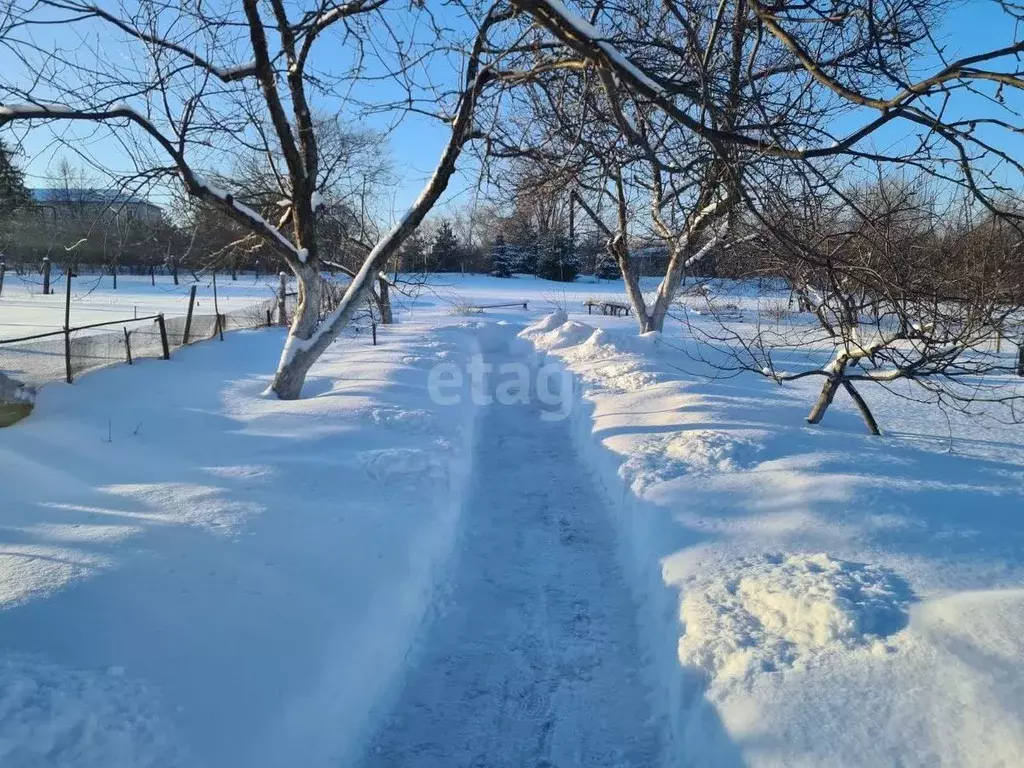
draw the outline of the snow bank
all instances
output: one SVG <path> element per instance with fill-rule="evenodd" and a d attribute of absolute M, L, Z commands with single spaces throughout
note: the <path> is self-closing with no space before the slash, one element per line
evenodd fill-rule
<path fill-rule="evenodd" d="M 198 345 L 178 351 L 170 362 L 156 360 L 95 372 L 73 384 L 43 388 L 32 417 L 0 432 L 0 764 L 15 766 L 135 766 L 168 765 L 215 766 L 349 765 L 392 697 L 454 543 L 470 461 L 474 414 L 469 397 L 448 408 L 432 403 L 426 384 L 430 366 L 443 357 L 456 361 L 474 351 L 472 334 L 410 323 L 378 332 L 378 347 L 361 337 L 337 342 L 311 370 L 302 400 L 283 402 L 260 397 L 284 340 L 282 331 L 238 332 L 223 344 Z"/>
<path fill-rule="evenodd" d="M 97 672 L 69 670 L 28 657 L 8 656 L 0 661 L 0 763 L 11 766 L 74 766 L 78 768 L 146 768 L 187 764 L 157 697 L 143 685 L 125 678 L 120 667 Z"/>
<path fill-rule="evenodd" d="M 813 555 L 766 555 L 737 561 L 727 576 L 719 574 L 702 584 L 698 579 L 685 588 L 680 611 L 683 633 L 679 646 L 680 662 L 702 669 L 712 678 L 742 678 L 787 667 L 806 667 L 826 655 L 869 646 L 874 652 L 887 652 L 882 638 L 901 630 L 907 623 L 910 590 L 900 578 L 884 568 L 838 560 L 822 553 Z"/>
<path fill-rule="evenodd" d="M 916 448 L 905 440 L 869 438 L 841 402 L 828 428 L 807 428 L 802 418 L 815 393 L 803 385 L 780 388 L 755 376 L 720 379 L 712 349 L 679 337 L 678 326 L 639 337 L 627 321 L 587 330 L 559 313 L 522 331 L 549 363 L 562 364 L 576 375 L 582 395 L 572 414 L 576 446 L 589 462 L 615 516 L 622 560 L 637 599 L 647 672 L 673 765 L 829 766 L 908 765 L 998 766 L 1024 764 L 1024 521 L 1020 516 L 1024 455 L 1012 437 L 998 450 L 987 444 L 978 459 Z M 911 433 L 919 445 L 932 445 L 921 429 L 945 432 L 942 424 L 910 419 L 905 400 L 873 402 L 888 418 L 891 430 Z"/>

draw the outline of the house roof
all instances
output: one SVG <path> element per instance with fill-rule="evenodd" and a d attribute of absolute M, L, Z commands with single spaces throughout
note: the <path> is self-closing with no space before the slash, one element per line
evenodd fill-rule
<path fill-rule="evenodd" d="M 28 190 L 34 202 L 39 203 L 65 203 L 103 205 L 109 206 L 142 205 L 157 207 L 143 198 L 126 194 L 117 190 L 85 188 L 63 188 L 37 188 Z"/>

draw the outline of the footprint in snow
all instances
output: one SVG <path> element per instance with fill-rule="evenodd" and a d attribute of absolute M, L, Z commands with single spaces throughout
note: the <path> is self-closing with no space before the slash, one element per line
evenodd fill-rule
<path fill-rule="evenodd" d="M 447 478 L 447 463 L 434 451 L 406 448 L 390 448 L 362 452 L 359 456 L 360 463 L 369 476 L 381 482 L 408 485 L 421 485 L 442 482 Z"/>
<path fill-rule="evenodd" d="M 391 408 L 376 408 L 371 413 L 371 418 L 375 424 L 396 428 L 411 433 L 425 433 L 435 426 L 434 417 L 427 411 L 415 409 L 407 410 Z"/>

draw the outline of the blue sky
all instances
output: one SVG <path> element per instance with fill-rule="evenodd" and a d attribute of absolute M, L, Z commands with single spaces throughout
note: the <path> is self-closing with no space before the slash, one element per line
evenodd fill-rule
<path fill-rule="evenodd" d="M 22 164 L 26 167 L 29 186 L 45 186 L 48 170 L 63 156 L 76 163 L 82 163 L 75 155 L 76 150 L 88 154 L 97 164 L 117 170 L 128 167 L 123 149 L 107 136 L 97 137 L 86 126 L 40 127 L 24 135 Z M 416 196 L 431 173 L 448 134 L 446 127 L 426 117 L 411 114 L 391 130 L 389 136 L 391 152 L 399 179 L 388 206 L 401 213 Z M 969 0 L 958 4 L 951 3 L 938 37 L 947 46 L 946 55 L 949 59 L 1012 42 L 1016 31 L 992 0 Z M 464 172 L 453 181 L 445 201 L 447 205 L 459 206 L 471 203 L 476 170 L 471 163 L 466 163 Z M 876 147 L 884 148 L 906 136 L 905 128 L 898 127 L 879 134 L 872 140 Z M 441 61 L 433 65 L 431 74 L 439 79 L 449 76 L 453 63 Z M 322 40 L 318 54 L 321 58 L 337 55 L 337 47 L 331 40 Z M 379 83 L 372 87 L 385 98 L 393 97 L 398 91 L 392 86 Z M 66 48 L 76 41 L 65 32 L 57 31 L 53 40 Z M 0 49 L 0 68 L 14 66 L 9 53 Z M 986 110 L 992 109 L 980 99 L 968 99 L 965 103 Z M 72 148 L 54 141 L 54 132 L 71 139 Z M 370 121 L 378 127 L 385 127 L 385 121 L 379 118 Z M 1014 145 L 1024 148 L 1024 142 L 1014 139 Z"/>

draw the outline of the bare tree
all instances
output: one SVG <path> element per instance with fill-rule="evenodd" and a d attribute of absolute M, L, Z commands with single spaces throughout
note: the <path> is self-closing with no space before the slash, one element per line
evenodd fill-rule
<path fill-rule="evenodd" d="M 711 153 L 730 179 L 727 189 L 745 200 L 770 185 L 758 169 L 764 159 L 790 161 L 827 178 L 838 161 L 849 167 L 880 162 L 908 167 L 963 188 L 994 212 L 1011 176 L 1019 183 L 1023 166 L 1000 140 L 1020 131 L 1018 100 L 1008 97 L 1024 87 L 1017 59 L 1024 48 L 1019 39 L 950 61 L 932 29 L 947 5 L 934 0 L 850 1 L 837 4 L 831 0 L 769 4 L 756 0 L 728 0 L 708 4 L 687 0 L 667 0 L 655 14 L 627 4 L 580 3 L 576 12 L 556 0 L 513 0 L 550 35 L 537 44 L 554 70 L 588 74 L 598 82 L 628 144 L 661 161 L 660 132 L 645 134 L 635 116 L 655 112 L 693 137 L 699 150 Z M 870 141 L 882 129 L 903 132 L 903 139 L 880 151 Z M 1000 2 L 1012 31 L 1023 17 L 1016 3 Z M 932 71 L 916 76 L 924 61 L 940 61 Z"/>
<path fill-rule="evenodd" d="M 1001 336 L 1020 341 L 1024 311 L 1019 277 L 1012 275 L 1019 258 L 1020 240 L 1008 241 L 990 220 L 980 224 L 969 197 L 951 199 L 920 179 L 880 176 L 878 181 L 826 196 L 803 189 L 765 212 L 774 223 L 746 245 L 751 273 L 773 280 L 766 313 L 753 319 L 716 317 L 713 301 L 706 301 L 702 322 L 689 324 L 696 337 L 716 348 L 716 368 L 755 371 L 781 384 L 808 377 L 822 377 L 822 390 L 806 420 L 818 424 L 841 388 L 852 398 L 871 433 L 879 434 L 879 425 L 859 389 L 860 385 L 899 386 L 898 395 L 966 412 L 982 404 L 1002 404 L 1011 421 L 1019 420 L 1018 405 L 1023 394 L 1007 377 L 1017 372 L 1020 361 L 1017 345 L 992 343 Z M 797 314 L 779 303 L 779 278 L 785 280 L 798 297 Z"/>
<path fill-rule="evenodd" d="M 496 27 L 512 14 L 496 5 L 479 11 L 467 6 L 463 13 L 474 32 L 462 41 L 435 24 L 428 9 L 404 8 L 399 13 L 420 14 L 431 32 L 426 48 L 391 12 L 390 0 L 317 0 L 298 7 L 274 0 L 265 5 L 255 0 L 169 7 L 158 0 L 146 0 L 116 13 L 84 0 L 19 0 L 13 3 L 4 44 L 27 64 L 22 73 L 5 74 L 0 85 L 0 125 L 74 120 L 109 127 L 132 152 L 141 172 L 152 178 L 174 178 L 194 197 L 216 206 L 242 227 L 265 238 L 297 277 L 299 289 L 298 305 L 271 389 L 279 398 L 298 398 L 308 370 L 367 298 L 375 280 L 444 191 L 465 145 L 479 134 L 473 120 L 479 98 L 488 86 L 502 81 L 495 63 L 503 47 L 492 39 Z M 407 93 L 393 105 L 376 105 L 421 111 L 425 96 L 430 96 L 451 131 L 434 173 L 411 208 L 374 244 L 337 307 L 323 322 L 319 319 L 322 256 L 317 224 L 323 190 L 317 188 L 324 160 L 313 103 L 316 98 L 336 103 L 363 78 L 380 78 L 382 72 Z M 264 152 L 288 201 L 275 221 L 245 204 L 236 189 L 223 187 L 203 175 L 226 152 Z M 86 32 L 97 32 L 105 43 L 86 54 L 41 49 L 31 36 L 55 22 Z M 461 72 L 445 87 L 424 89 L 415 76 L 425 74 L 431 53 L 461 56 Z M 112 66 L 100 49 L 120 37 L 132 45 L 138 56 L 138 71 L 124 75 L 125 66 Z M 317 59 L 312 55 L 318 41 L 330 38 L 335 54 Z M 323 70 L 313 62 L 328 60 Z"/>

